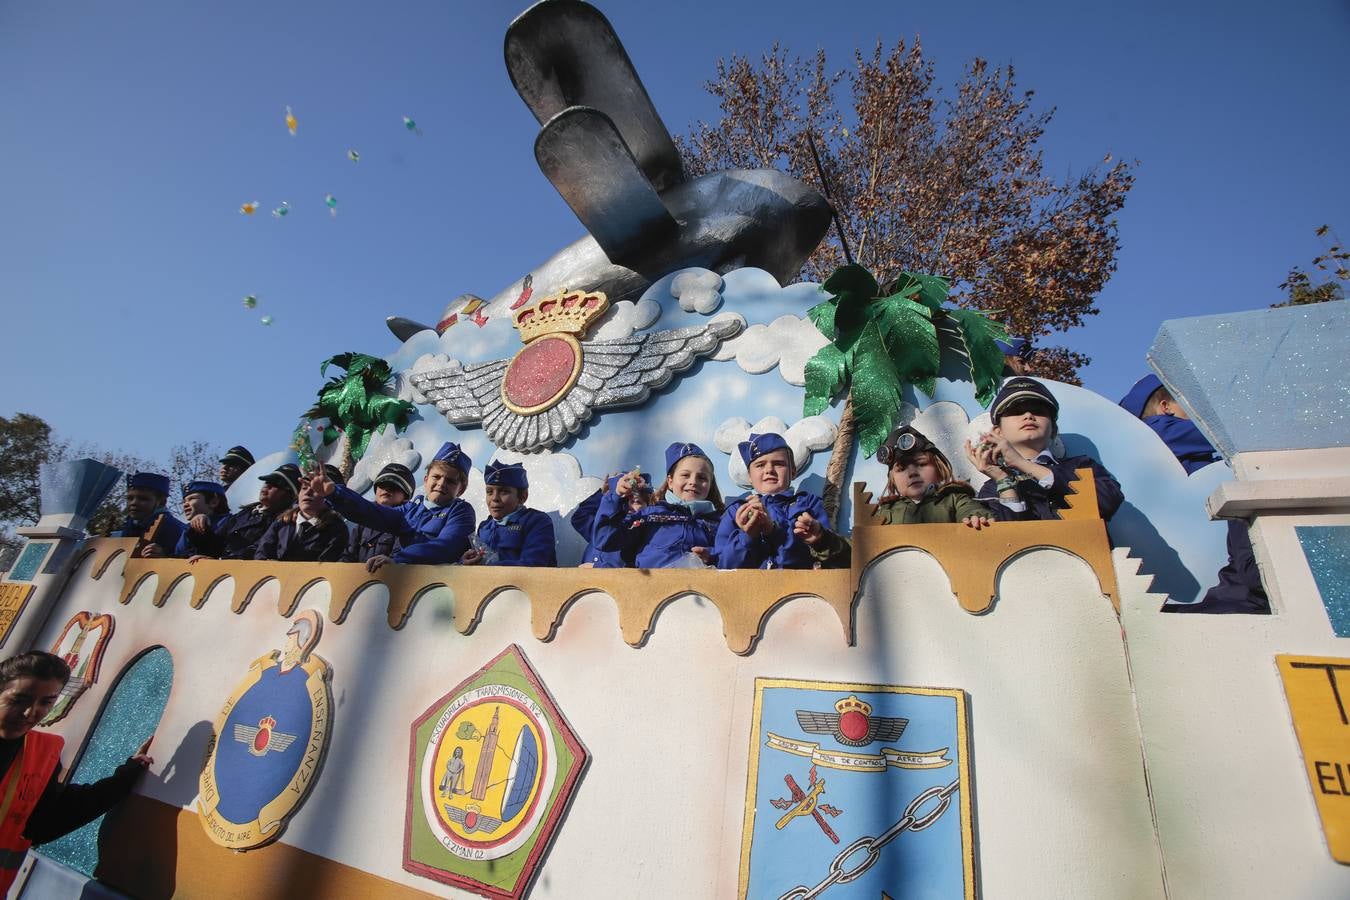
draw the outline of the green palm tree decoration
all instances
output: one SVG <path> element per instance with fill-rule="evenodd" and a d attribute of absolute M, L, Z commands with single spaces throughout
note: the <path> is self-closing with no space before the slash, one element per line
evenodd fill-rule
<path fill-rule="evenodd" d="M 392 379 L 392 370 L 385 360 L 365 354 L 349 352 L 338 354 L 323 361 L 320 372 L 322 378 L 331 364 L 345 369 L 345 375 L 332 377 L 317 393 L 317 402 L 304 414 L 307 420 L 326 418 L 328 423 L 323 432 L 323 445 L 334 443 L 340 433 L 346 436 L 341 463 L 343 476 L 350 476 L 355 461 L 363 456 L 373 435 L 393 425 L 397 433 L 406 429 L 417 409 L 413 404 L 388 394 Z M 308 437 L 301 432 L 308 426 L 303 422 L 296 432 L 295 447 L 303 443 L 308 450 Z"/>
<path fill-rule="evenodd" d="M 882 290 L 866 268 L 855 264 L 839 268 L 821 287 L 830 297 L 807 311 L 810 319 L 829 341 L 807 363 L 803 415 L 819 415 L 843 393 L 845 402 L 826 478 L 824 501 L 832 520 L 837 512 L 840 493 L 856 435 L 866 456 L 874 453 L 898 421 L 904 384 L 911 384 L 931 397 L 942 360 L 936 323 L 944 317 L 952 319 L 961 335 L 978 400 L 987 407 L 996 392 L 1005 357 L 994 340 L 1007 338 L 1006 329 L 981 311 L 945 306 L 950 282 L 945 278 L 906 271 Z"/>

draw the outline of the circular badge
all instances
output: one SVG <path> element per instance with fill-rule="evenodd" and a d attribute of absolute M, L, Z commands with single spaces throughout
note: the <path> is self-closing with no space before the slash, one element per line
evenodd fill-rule
<path fill-rule="evenodd" d="M 570 334 L 549 334 L 534 340 L 520 350 L 510 362 L 503 377 L 501 389 L 503 403 L 512 411 L 524 415 L 534 414 L 549 409 L 563 398 L 576 382 L 581 370 L 582 352 L 579 343 Z"/>
<path fill-rule="evenodd" d="M 455 701 L 441 715 L 426 744 L 420 781 L 426 822 L 443 847 L 464 859 L 489 860 L 506 856 L 522 846 L 538 828 L 547 808 L 547 795 L 554 780 L 557 760 L 553 737 L 542 708 L 519 690 L 498 683 L 478 687 Z"/>

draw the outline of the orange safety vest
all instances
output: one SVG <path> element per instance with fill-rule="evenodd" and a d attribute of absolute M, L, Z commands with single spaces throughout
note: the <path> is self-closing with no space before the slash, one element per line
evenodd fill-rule
<path fill-rule="evenodd" d="M 31 844 L 23 835 L 28 820 L 58 764 L 64 741 L 60 736 L 44 732 L 29 731 L 0 785 L 0 896 L 7 892 L 14 880 Z"/>

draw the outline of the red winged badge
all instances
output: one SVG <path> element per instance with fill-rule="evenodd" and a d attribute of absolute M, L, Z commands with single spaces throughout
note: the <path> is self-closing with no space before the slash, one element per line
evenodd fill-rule
<path fill-rule="evenodd" d="M 830 734 L 840 743 L 848 746 L 859 747 L 878 741 L 887 742 L 897 742 L 908 724 L 908 718 L 873 716 L 871 705 L 853 695 L 835 702 L 835 713 L 830 713 L 796 710 L 796 716 L 800 727 L 808 733 Z"/>

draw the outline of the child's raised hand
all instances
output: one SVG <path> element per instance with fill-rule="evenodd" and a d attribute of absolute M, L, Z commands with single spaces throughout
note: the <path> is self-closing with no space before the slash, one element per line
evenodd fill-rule
<path fill-rule="evenodd" d="M 328 478 L 322 467 L 316 463 L 309 473 L 309 491 L 316 496 L 326 498 L 333 494 L 335 487 L 334 483 Z"/>
<path fill-rule="evenodd" d="M 998 449 L 992 434 L 985 434 L 980 436 L 979 442 L 973 445 L 967 438 L 965 445 L 967 457 L 980 472 L 992 478 L 997 478 L 1005 474 L 998 461 Z"/>
<path fill-rule="evenodd" d="M 636 490 L 641 482 L 640 473 L 640 468 L 636 467 L 627 473 L 617 481 L 615 490 L 617 495 L 622 498 L 626 498 Z"/>
<path fill-rule="evenodd" d="M 809 545 L 813 545 L 820 541 L 824 533 L 823 525 L 806 511 L 797 516 L 793 526 L 793 532 Z"/>
<path fill-rule="evenodd" d="M 995 520 L 987 517 L 976 515 L 972 515 L 964 518 L 961 522 L 968 527 L 979 530 L 983 527 L 989 527 L 993 525 Z"/>
<path fill-rule="evenodd" d="M 189 528 L 198 533 L 207 533 L 210 529 L 210 522 L 208 517 L 204 514 L 197 514 L 192 517 L 188 523 Z"/>
<path fill-rule="evenodd" d="M 481 550 L 470 548 L 462 556 L 460 562 L 464 565 L 476 565 L 482 563 L 485 555 Z"/>
<path fill-rule="evenodd" d="M 368 571 L 373 573 L 388 563 L 392 562 L 392 557 L 385 555 L 376 555 L 369 558 L 366 563 L 366 567 Z"/>

